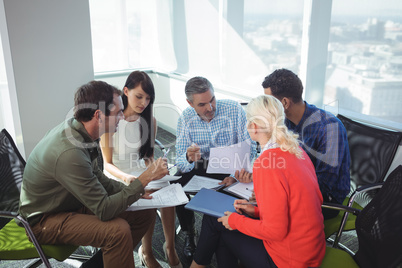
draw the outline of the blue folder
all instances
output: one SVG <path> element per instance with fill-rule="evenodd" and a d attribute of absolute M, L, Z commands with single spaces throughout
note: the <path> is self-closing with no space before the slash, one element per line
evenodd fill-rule
<path fill-rule="evenodd" d="M 235 212 L 235 209 L 233 205 L 235 200 L 239 198 L 237 198 L 211 189 L 202 188 L 190 201 L 190 202 L 185 205 L 185 208 L 191 210 L 203 213 L 211 216 L 218 217 L 218 218 L 224 216 L 224 212 L 228 211 Z"/>

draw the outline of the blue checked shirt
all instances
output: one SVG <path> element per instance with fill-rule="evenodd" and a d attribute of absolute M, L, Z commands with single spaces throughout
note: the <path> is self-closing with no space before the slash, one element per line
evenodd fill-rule
<path fill-rule="evenodd" d="M 192 107 L 187 107 L 179 118 L 177 128 L 176 152 L 177 156 L 176 161 L 177 167 L 182 173 L 186 173 L 190 171 L 194 168 L 194 163 L 189 163 L 186 158 L 186 152 L 188 147 L 193 143 L 197 144 L 200 148 L 202 159 L 209 159 L 210 148 L 226 146 L 232 145 L 247 140 L 252 142 L 251 147 L 250 158 L 254 159 L 256 155 L 256 143 L 251 140 L 247 128 L 247 124 L 245 112 L 238 102 L 231 100 L 217 100 L 215 116 L 210 122 L 206 122 L 200 118 Z"/>
<path fill-rule="evenodd" d="M 315 167 L 316 174 L 318 179 L 319 186 L 324 198 L 324 201 L 328 201 L 338 203 L 342 203 L 350 190 L 350 156 L 346 130 L 340 120 L 330 113 L 316 107 L 305 102 L 306 108 L 302 118 L 298 125 L 293 124 L 289 119 L 285 120 L 288 129 L 299 134 L 299 138 L 302 142 L 302 146 L 310 158 Z"/>

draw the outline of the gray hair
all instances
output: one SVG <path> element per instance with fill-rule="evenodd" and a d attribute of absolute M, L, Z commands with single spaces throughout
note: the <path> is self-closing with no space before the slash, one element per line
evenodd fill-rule
<path fill-rule="evenodd" d="M 214 88 L 213 87 L 209 80 L 203 77 L 197 76 L 198 77 L 194 77 L 187 81 L 185 88 L 185 93 L 187 98 L 191 103 L 193 100 L 193 96 L 194 94 L 198 94 L 206 92 L 210 89 L 213 93 L 214 92 Z"/>

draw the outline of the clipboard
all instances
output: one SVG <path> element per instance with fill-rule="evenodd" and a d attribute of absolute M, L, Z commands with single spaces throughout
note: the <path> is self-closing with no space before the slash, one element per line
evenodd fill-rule
<path fill-rule="evenodd" d="M 225 191 L 238 197 L 241 198 L 249 200 L 249 199 L 252 195 L 252 194 L 254 187 L 253 182 L 247 183 L 245 183 L 237 182 L 223 189 L 223 191 Z"/>

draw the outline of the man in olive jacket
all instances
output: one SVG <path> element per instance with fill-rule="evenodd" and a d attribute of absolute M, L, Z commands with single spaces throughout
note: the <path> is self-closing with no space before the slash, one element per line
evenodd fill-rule
<path fill-rule="evenodd" d="M 79 88 L 75 94 L 74 118 L 69 119 L 49 131 L 33 150 L 28 159 L 23 177 L 20 199 L 20 214 L 27 219 L 40 243 L 45 244 L 56 244 L 89 245 L 100 248 L 105 267 L 134 267 L 133 251 L 149 227 L 155 219 L 155 210 L 125 211 L 129 206 L 140 198 L 151 198 L 144 192 L 144 188 L 150 181 L 159 179 L 168 174 L 166 159 L 158 159 L 140 176 L 128 186 L 122 184 L 105 176 L 98 166 L 97 160 L 99 152 L 99 137 L 106 132 L 115 132 L 119 122 L 124 116 L 120 90 L 102 81 L 92 81 Z"/>

